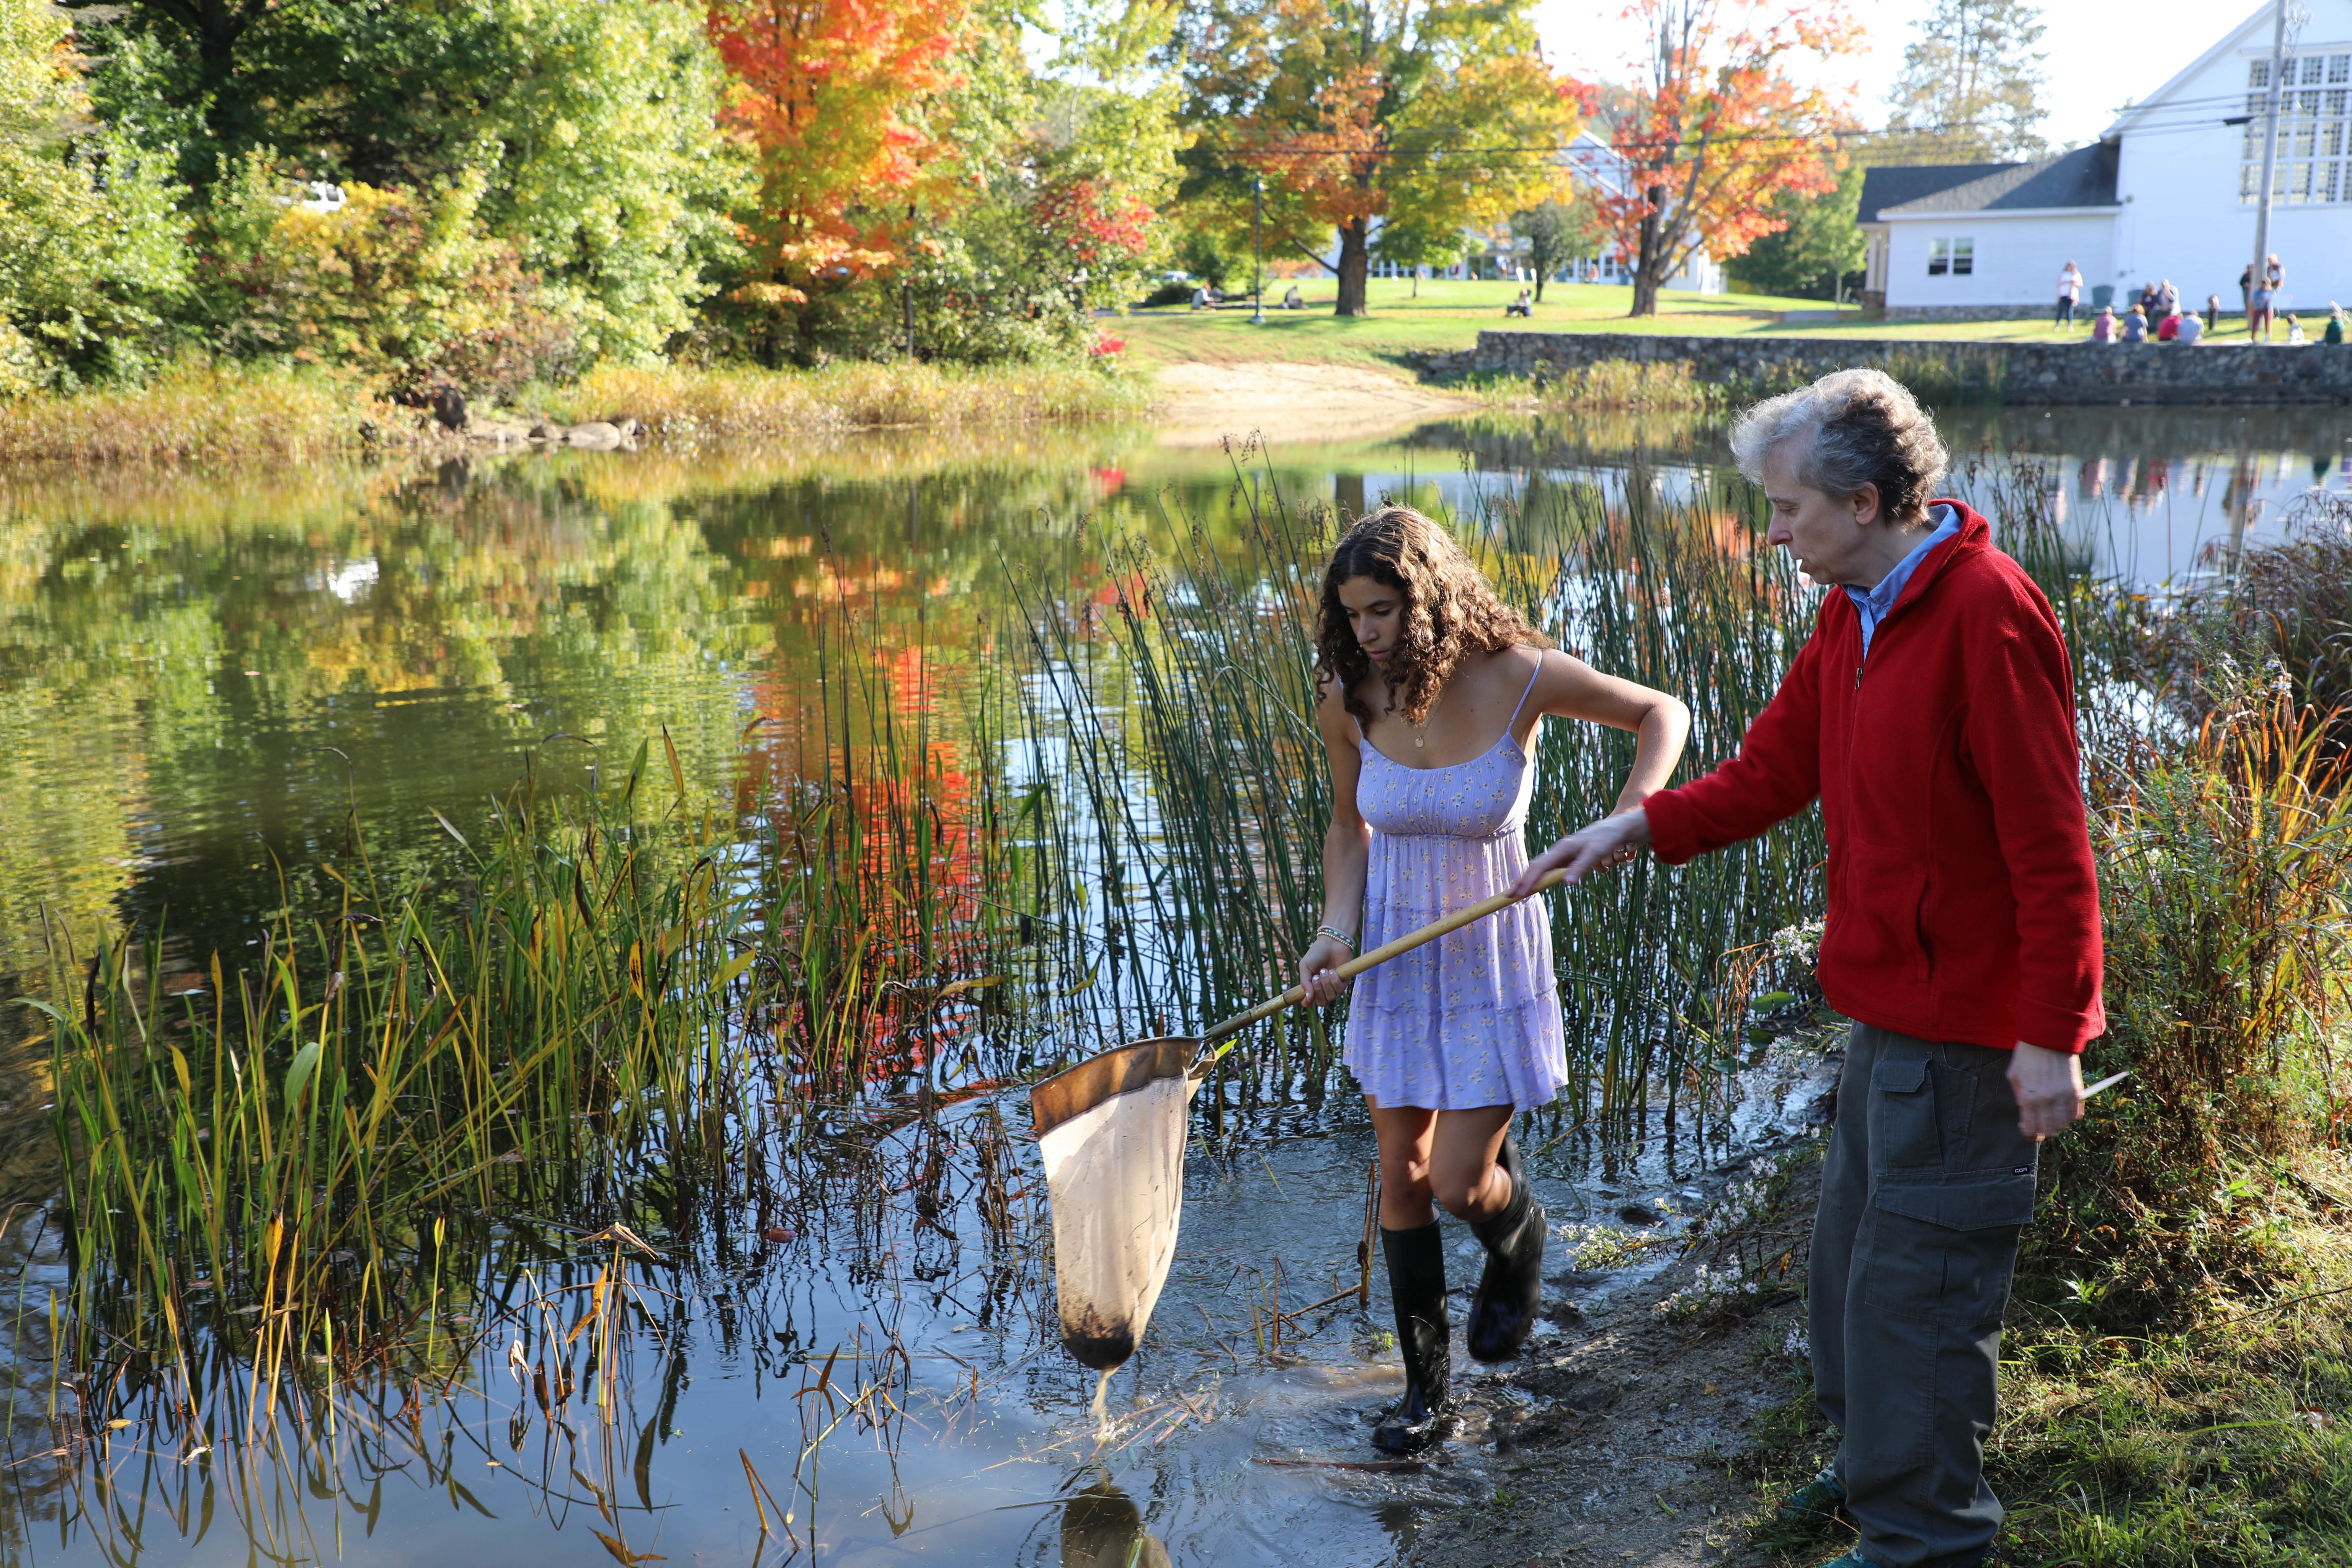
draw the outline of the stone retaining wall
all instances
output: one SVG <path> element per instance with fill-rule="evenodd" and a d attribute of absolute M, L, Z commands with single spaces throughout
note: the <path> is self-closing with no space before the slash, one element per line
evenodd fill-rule
<path fill-rule="evenodd" d="M 1523 375 L 1576 370 L 1601 362 L 1683 363 L 1701 378 L 1759 392 L 1784 389 L 1841 367 L 1884 368 L 1931 400 L 2066 405 L 2262 405 L 2352 404 L 2352 346 L 2091 344 L 2082 337 L 2047 342 L 1966 342 L 1800 337 L 1710 337 L 1482 330 L 1475 349 L 1417 356 L 1423 373 L 1443 380 L 1475 374 Z"/>

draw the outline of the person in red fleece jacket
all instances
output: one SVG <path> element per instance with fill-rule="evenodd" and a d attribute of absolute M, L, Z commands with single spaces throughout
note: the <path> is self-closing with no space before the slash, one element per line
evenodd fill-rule
<path fill-rule="evenodd" d="M 1788 1522 L 1844 1508 L 1860 1531 L 1848 1568 L 1973 1568 L 1987 1558 L 2003 1512 L 1982 1476 L 1982 1446 L 1994 1423 L 2000 1333 L 2021 1232 L 2032 1213 L 2038 1144 L 2081 1116 L 2080 1051 L 2105 1028 L 2098 896 L 2080 784 L 2070 659 L 2052 608 L 2024 570 L 1990 543 L 1988 521 L 1960 501 L 1931 499 L 1948 460 L 1932 424 L 1905 387 L 1878 371 L 1845 370 L 1747 410 L 1733 430 L 1734 455 L 1772 507 L 1768 542 L 1786 547 L 1811 580 L 1828 584 L 1810 638 L 1734 758 L 1701 778 L 1589 826 L 1530 861 L 1517 890 L 1558 866 L 1573 880 L 1644 844 L 1670 865 L 1749 837 L 1820 800 L 1830 853 L 1819 976 L 1828 1000 L 1853 1021 L 1813 1236 L 1809 1309 L 1816 1395 L 1841 1436 L 1836 1460 L 1782 1509 Z"/>

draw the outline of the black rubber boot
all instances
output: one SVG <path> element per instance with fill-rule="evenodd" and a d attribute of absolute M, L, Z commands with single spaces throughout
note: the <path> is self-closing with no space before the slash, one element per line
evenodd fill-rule
<path fill-rule="evenodd" d="M 1417 1453 L 1442 1441 L 1450 1423 L 1450 1323 L 1445 1299 L 1444 1258 L 1439 1226 L 1435 1223 L 1402 1231 L 1381 1228 L 1381 1236 L 1394 1307 L 1398 1339 L 1408 1384 L 1403 1397 L 1383 1414 L 1371 1436 L 1375 1447 L 1388 1453 Z"/>
<path fill-rule="evenodd" d="M 1512 1193 L 1502 1212 L 1471 1226 L 1488 1255 L 1475 1299 L 1465 1339 L 1469 1354 L 1479 1361 L 1500 1362 L 1516 1355 L 1531 1331 L 1541 1306 L 1542 1269 L 1548 1224 L 1546 1211 L 1531 1192 L 1515 1138 L 1507 1131 L 1498 1163 L 1512 1180 Z"/>

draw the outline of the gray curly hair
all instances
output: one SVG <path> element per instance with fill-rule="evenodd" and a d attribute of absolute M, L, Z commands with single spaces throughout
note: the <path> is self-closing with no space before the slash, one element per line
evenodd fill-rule
<path fill-rule="evenodd" d="M 1810 437 L 1796 465 L 1799 483 L 1841 500 L 1871 484 L 1878 490 L 1882 518 L 1902 528 L 1917 528 L 1927 521 L 1926 503 L 1944 477 L 1949 456 L 1931 420 L 1907 388 L 1883 371 L 1851 368 L 1826 374 L 1807 386 L 1753 405 L 1737 419 L 1729 439 L 1740 473 L 1759 484 L 1767 456 L 1787 443 Z"/>

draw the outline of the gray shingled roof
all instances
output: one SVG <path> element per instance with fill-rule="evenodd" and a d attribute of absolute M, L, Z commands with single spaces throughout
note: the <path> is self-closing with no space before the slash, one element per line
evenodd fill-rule
<path fill-rule="evenodd" d="M 2117 143 L 2096 142 L 2045 160 L 1996 168 L 1975 179 L 1925 192 L 1901 203 L 1883 204 L 1877 210 L 1881 216 L 2105 206 L 2116 205 Z"/>
<path fill-rule="evenodd" d="M 1856 220 L 1864 223 L 1873 222 L 1882 209 L 1899 206 L 2005 171 L 2027 167 L 2021 163 L 1997 163 L 1940 165 L 1895 165 L 1865 169 Z"/>

